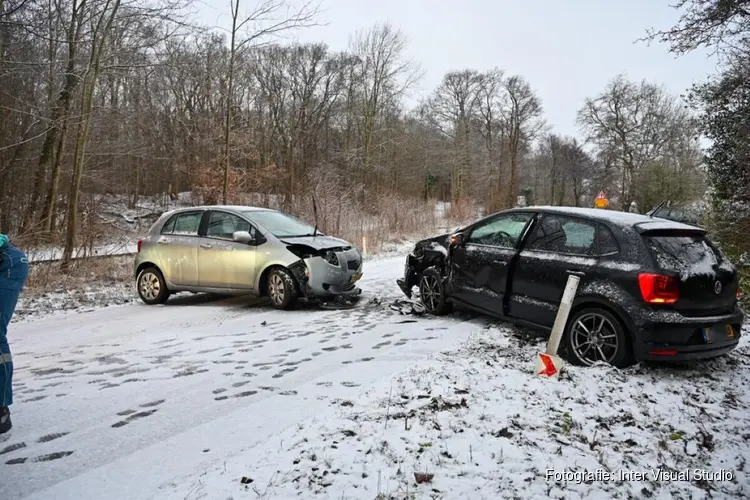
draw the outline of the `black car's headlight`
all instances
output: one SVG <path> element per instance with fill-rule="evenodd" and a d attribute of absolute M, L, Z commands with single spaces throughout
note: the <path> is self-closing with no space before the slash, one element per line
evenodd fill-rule
<path fill-rule="evenodd" d="M 337 253 L 331 252 L 333 251 L 329 251 L 325 253 L 324 258 L 328 263 L 334 266 L 339 266 L 339 260 L 336 254 Z"/>

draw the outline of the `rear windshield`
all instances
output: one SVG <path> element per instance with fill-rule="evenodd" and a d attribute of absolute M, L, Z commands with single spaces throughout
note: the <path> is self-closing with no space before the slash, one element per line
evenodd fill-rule
<path fill-rule="evenodd" d="M 715 251 L 702 235 L 661 235 L 657 236 L 646 236 L 646 239 L 659 267 L 663 270 L 679 273 L 683 277 L 713 274 L 715 266 L 720 266 L 723 262 L 721 255 Z"/>

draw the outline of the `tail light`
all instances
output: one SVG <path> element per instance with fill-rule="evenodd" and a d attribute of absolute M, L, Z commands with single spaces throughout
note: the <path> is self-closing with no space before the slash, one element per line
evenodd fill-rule
<path fill-rule="evenodd" d="M 741 298 L 742 292 L 740 287 L 738 287 L 736 291 L 736 299 L 739 300 Z"/>
<path fill-rule="evenodd" d="M 137 253 L 140 253 L 141 251 L 143 239 L 139 239 L 137 242 Z"/>
<path fill-rule="evenodd" d="M 658 274 L 643 273 L 639 275 L 639 285 L 642 297 L 646 303 L 655 304 L 672 304 L 678 301 L 679 297 L 679 282 L 677 278 Z"/>

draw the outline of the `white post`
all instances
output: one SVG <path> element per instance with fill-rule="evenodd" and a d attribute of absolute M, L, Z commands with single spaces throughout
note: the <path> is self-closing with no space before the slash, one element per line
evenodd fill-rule
<path fill-rule="evenodd" d="M 362 252 L 363 256 L 366 256 L 367 254 L 367 245 L 366 236 L 363 236 L 362 239 Z"/>
<path fill-rule="evenodd" d="M 546 354 L 552 356 L 556 356 L 562 336 L 566 326 L 572 304 L 580 282 L 580 277 L 571 274 L 568 278 L 567 282 L 548 343 Z"/>

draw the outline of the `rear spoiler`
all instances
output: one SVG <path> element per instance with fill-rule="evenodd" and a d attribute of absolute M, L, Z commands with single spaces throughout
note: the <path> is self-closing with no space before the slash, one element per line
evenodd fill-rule
<path fill-rule="evenodd" d="M 679 235 L 692 236 L 703 236 L 706 234 L 706 230 L 695 226 L 667 220 L 661 221 L 653 220 L 655 221 L 647 221 L 635 224 L 634 226 L 637 232 L 644 235 L 665 234 L 677 236 Z"/>

